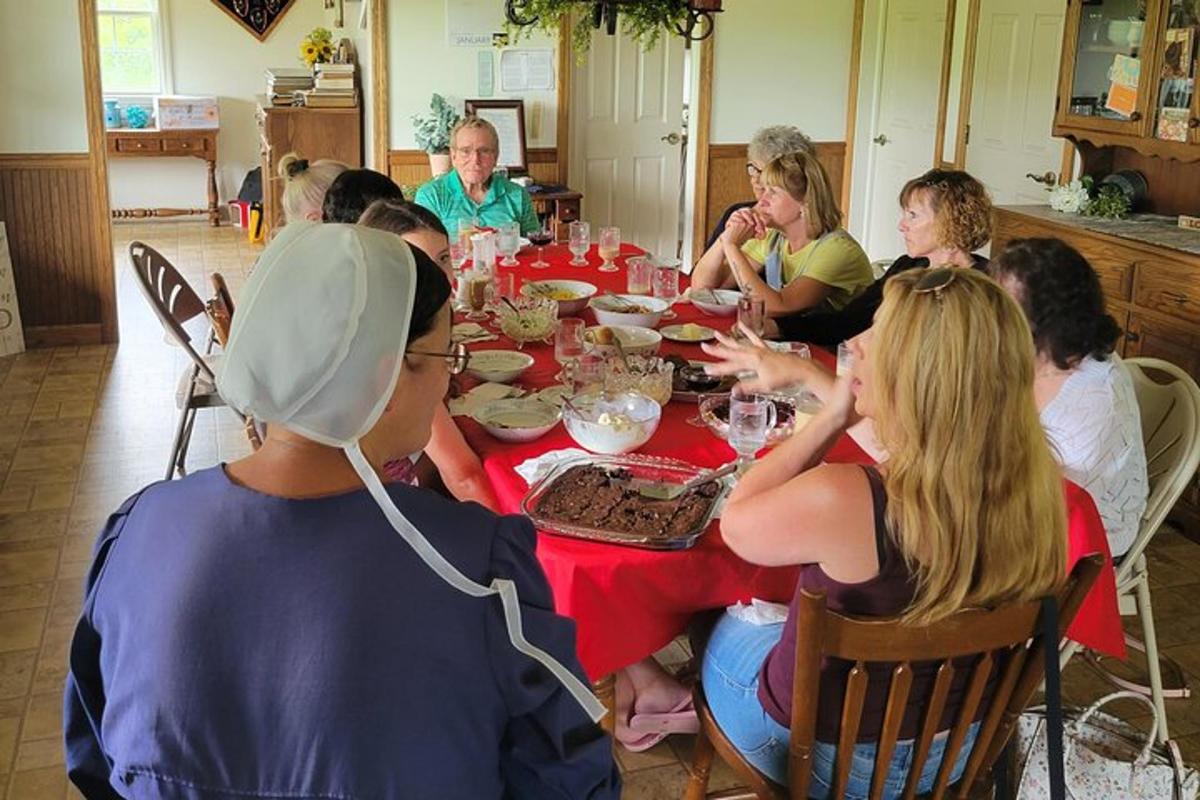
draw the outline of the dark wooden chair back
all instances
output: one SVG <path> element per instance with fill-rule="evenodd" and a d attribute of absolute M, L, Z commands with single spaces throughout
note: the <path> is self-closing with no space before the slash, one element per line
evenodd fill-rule
<path fill-rule="evenodd" d="M 205 304 L 174 266 L 164 257 L 151 247 L 139 241 L 132 241 L 129 246 L 130 259 L 139 287 L 166 331 L 187 353 L 200 370 L 209 378 L 213 377 L 211 369 L 204 361 L 193 345 L 184 324 L 205 312 Z"/>
<path fill-rule="evenodd" d="M 956 794 L 964 799 L 975 781 L 990 770 L 1044 675 L 1044 655 L 1039 625 L 1041 604 L 1035 601 L 989 610 L 965 610 L 929 626 L 902 625 L 897 619 L 853 618 L 826 609 L 824 595 L 804 592 L 798 610 L 789 761 L 790 792 L 775 784 L 748 764 L 722 733 L 699 692 L 702 736 L 743 777 L 760 797 L 808 798 L 823 658 L 837 658 L 851 663 L 842 708 L 831 797 L 842 797 L 847 786 L 869 681 L 868 664 L 894 664 L 888 676 L 887 697 L 869 797 L 882 798 L 889 767 L 910 704 L 915 664 L 934 663 L 935 675 L 926 695 L 913 705 L 922 712 L 904 798 L 915 798 L 923 765 L 940 726 L 955 673 L 965 661 L 971 664 L 962 703 L 956 712 L 931 798 L 945 797 L 956 756 L 975 718 L 982 722 Z M 1080 559 L 1057 595 L 1060 610 L 1057 646 L 1103 565 L 1103 556 L 1093 555 Z M 986 687 L 995 672 L 991 698 L 981 712 Z"/>

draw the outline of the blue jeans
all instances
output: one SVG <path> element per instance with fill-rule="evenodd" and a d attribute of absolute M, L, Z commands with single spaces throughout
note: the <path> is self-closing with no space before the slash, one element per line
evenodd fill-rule
<path fill-rule="evenodd" d="M 784 623 L 757 626 L 723 614 L 713 631 L 704 653 L 701 678 L 708 704 L 723 732 L 751 764 L 780 784 L 787 785 L 789 731 L 766 713 L 757 696 L 760 670 L 768 653 L 781 637 Z M 823 799 L 830 796 L 837 748 L 833 743 L 817 742 L 814 748 L 809 798 Z M 860 743 L 855 747 L 846 798 L 866 798 L 869 792 L 877 744 Z M 901 797 L 911 765 L 914 745 L 912 740 L 897 742 L 890 766 L 884 797 Z M 947 733 L 934 737 L 929 756 L 922 768 L 918 793 L 931 791 L 941 764 Z M 961 777 L 979 727 L 977 723 L 972 725 L 952 771 L 951 783 Z"/>

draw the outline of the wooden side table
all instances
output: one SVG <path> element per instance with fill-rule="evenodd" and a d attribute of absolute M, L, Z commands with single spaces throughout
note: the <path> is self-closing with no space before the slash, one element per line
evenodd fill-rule
<path fill-rule="evenodd" d="M 563 191 L 530 192 L 535 212 L 540 216 L 549 215 L 554 222 L 555 239 L 561 241 L 567 238 L 566 228 L 569 222 L 580 219 L 582 194 L 568 189 Z"/>
<path fill-rule="evenodd" d="M 216 182 L 217 129 L 169 129 L 146 128 L 142 129 L 110 129 L 106 131 L 106 149 L 108 158 L 180 157 L 193 157 L 205 160 L 207 167 L 207 208 L 145 208 L 111 209 L 113 219 L 181 216 L 203 214 L 208 216 L 210 224 L 215 227 L 219 225 L 218 200 Z"/>

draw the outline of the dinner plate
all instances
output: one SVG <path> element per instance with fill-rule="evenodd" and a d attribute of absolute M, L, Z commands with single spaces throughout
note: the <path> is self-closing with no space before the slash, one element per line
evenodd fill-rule
<path fill-rule="evenodd" d="M 687 343 L 696 343 L 713 340 L 716 334 L 715 330 L 707 326 L 694 323 L 686 323 L 667 326 L 660 329 L 660 333 L 663 337 L 672 341 Z"/>

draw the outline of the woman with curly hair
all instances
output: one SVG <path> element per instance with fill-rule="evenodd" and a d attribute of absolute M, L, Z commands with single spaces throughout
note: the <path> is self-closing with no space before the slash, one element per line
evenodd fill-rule
<path fill-rule="evenodd" d="M 1095 271 L 1081 254 L 1059 239 L 1013 239 L 989 266 L 993 277 L 1019 302 L 1030 324 L 1037 353 L 1034 393 L 1043 426 L 1066 476 L 1091 494 L 1103 520 L 1113 556 L 1123 555 L 1135 541 L 1148 496 L 1148 476 L 1138 406 L 1130 375 L 1123 369 L 1113 346 L 1121 330 L 1105 309 L 1103 293 Z"/>
<path fill-rule="evenodd" d="M 986 190 L 980 182 L 964 171 L 934 169 L 908 181 L 899 194 L 901 216 L 898 228 L 904 239 L 906 252 L 891 265 L 884 275 L 842 309 L 832 313 L 801 313 L 775 319 L 780 338 L 832 347 L 868 329 L 882 299 L 883 285 L 893 276 L 910 269 L 947 265 L 985 269 L 988 260 L 973 252 L 988 242 L 991 231 L 991 202 Z"/>

